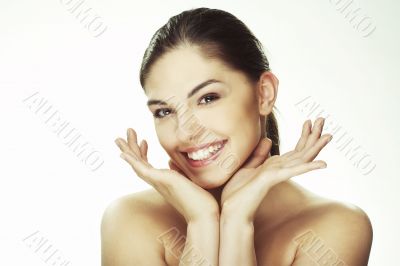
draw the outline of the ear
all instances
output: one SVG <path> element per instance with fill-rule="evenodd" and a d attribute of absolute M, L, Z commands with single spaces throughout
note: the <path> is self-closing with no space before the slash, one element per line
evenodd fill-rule
<path fill-rule="evenodd" d="M 266 71 L 261 74 L 257 87 L 258 99 L 258 103 L 260 115 L 264 115 L 265 116 L 269 114 L 271 112 L 276 100 L 277 96 L 279 81 L 277 77 L 270 71 Z"/>

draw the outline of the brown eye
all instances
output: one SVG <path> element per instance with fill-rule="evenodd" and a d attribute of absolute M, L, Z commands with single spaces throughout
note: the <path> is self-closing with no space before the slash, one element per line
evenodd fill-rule
<path fill-rule="evenodd" d="M 214 100 L 219 99 L 219 96 L 216 94 L 208 94 L 204 96 L 203 96 L 200 101 L 204 99 L 206 102 L 203 104 L 209 104 L 211 102 L 216 101 Z"/>
<path fill-rule="evenodd" d="M 158 109 L 154 112 L 153 116 L 158 119 L 161 119 L 165 117 L 167 115 L 161 113 L 170 113 L 172 112 L 168 109 L 162 108 L 164 109 Z"/>

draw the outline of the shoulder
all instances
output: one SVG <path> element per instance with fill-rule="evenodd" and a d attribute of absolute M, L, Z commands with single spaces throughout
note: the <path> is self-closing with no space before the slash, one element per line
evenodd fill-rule
<path fill-rule="evenodd" d="M 321 263 L 329 263 L 336 265 L 367 265 L 373 236 L 373 232 L 371 222 L 368 216 L 360 207 L 347 203 L 327 200 L 313 205 L 301 212 L 297 218 L 301 221 L 301 226 L 296 229 L 292 241 L 296 245 L 297 249 L 294 261 L 294 265 L 309 265 L 310 261 Z"/>
<path fill-rule="evenodd" d="M 146 220 L 151 222 L 145 226 L 157 228 L 166 224 L 174 218 L 176 219 L 176 213 L 173 207 L 165 201 L 163 197 L 154 189 L 150 189 L 142 191 L 126 195 L 125 195 L 112 201 L 106 208 L 103 214 L 102 222 L 111 219 L 115 222 L 131 224 L 131 219 L 138 220 L 136 219 Z"/>
<path fill-rule="evenodd" d="M 122 196 L 122 197 L 115 199 L 110 203 L 109 203 L 104 212 L 102 218 L 102 228 L 112 223 L 118 223 L 118 226 L 129 227 L 133 220 L 136 222 L 141 222 L 157 214 L 156 210 L 159 206 L 155 193 L 152 198 L 152 192 L 149 190 L 147 190 Z M 142 225 L 150 227 L 157 224 L 148 224 Z"/>
<path fill-rule="evenodd" d="M 170 210 L 156 190 L 151 189 L 123 196 L 112 201 L 106 208 L 102 216 L 101 223 L 101 235 L 102 265 L 120 265 L 135 264 L 140 265 L 150 262 L 159 265 L 163 265 L 164 257 L 164 244 L 156 237 L 165 231 L 169 224 L 168 217 L 170 217 Z"/>

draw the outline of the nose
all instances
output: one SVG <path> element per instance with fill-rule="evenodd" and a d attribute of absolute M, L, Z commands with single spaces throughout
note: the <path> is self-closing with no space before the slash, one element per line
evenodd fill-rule
<path fill-rule="evenodd" d="M 192 143 L 196 143 L 196 139 L 199 139 L 203 130 L 201 124 L 199 120 L 193 113 L 188 110 L 185 110 L 187 111 L 180 114 L 178 114 L 177 122 L 176 135 L 179 140 L 184 143 L 188 144 Z"/>

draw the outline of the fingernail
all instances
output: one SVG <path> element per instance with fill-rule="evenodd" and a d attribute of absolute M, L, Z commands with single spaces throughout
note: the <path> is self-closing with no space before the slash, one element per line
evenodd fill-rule
<path fill-rule="evenodd" d="M 120 156 L 122 159 L 126 160 L 126 158 L 125 154 L 121 153 Z"/>
<path fill-rule="evenodd" d="M 333 136 L 334 135 L 330 135 L 329 139 L 328 137 L 328 142 L 330 142 L 332 140 Z"/>

